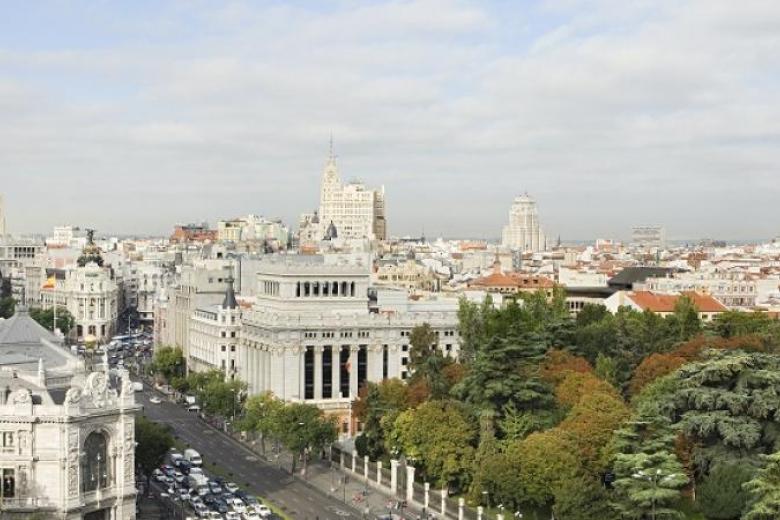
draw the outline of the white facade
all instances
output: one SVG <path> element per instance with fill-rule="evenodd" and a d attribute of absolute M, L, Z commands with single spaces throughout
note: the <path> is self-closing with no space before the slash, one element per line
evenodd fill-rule
<path fill-rule="evenodd" d="M 50 272 L 47 279 L 45 270 L 40 270 L 45 284 L 54 277 L 54 286 L 45 285 L 39 291 L 39 299 L 36 305 L 44 309 L 52 308 L 56 304 L 58 309 L 65 308 L 72 314 L 75 320 L 75 336 L 80 339 L 90 335 L 102 342 L 107 341 L 115 333 L 118 315 L 119 291 L 117 284 L 111 277 L 109 269 L 100 267 L 94 263 L 90 263 L 85 266 Z"/>
<path fill-rule="evenodd" d="M 672 276 L 660 278 L 649 278 L 637 286 L 637 290 L 645 290 L 658 293 L 675 294 L 686 291 L 692 291 L 709 294 L 714 297 L 728 308 L 751 308 L 756 306 L 758 294 L 757 282 L 743 273 L 677 273 Z"/>
<path fill-rule="evenodd" d="M 217 233 L 219 241 L 239 242 L 240 241 L 273 241 L 283 245 L 287 243 L 289 236 L 289 229 L 278 219 L 269 219 L 261 216 L 253 215 L 246 215 L 248 216 L 230 220 L 220 220 L 217 224 Z"/>
<path fill-rule="evenodd" d="M 319 213 L 320 231 L 319 239 L 324 238 L 331 223 L 335 226 L 339 238 L 348 239 L 357 239 L 384 240 L 386 236 L 385 203 L 385 195 L 383 186 L 378 190 L 368 190 L 364 184 L 358 182 L 342 183 L 332 151 L 323 172 L 320 199 L 320 209 Z"/>
<path fill-rule="evenodd" d="M 370 278 L 368 267 L 287 261 L 264 265 L 258 273 L 259 293 L 251 310 L 243 311 L 239 359 L 239 376 L 247 382 L 250 394 L 270 391 L 283 400 L 309 402 L 336 413 L 348 411 L 351 400 L 357 396 L 359 387 L 367 381 L 378 382 L 387 378 L 406 378 L 409 355 L 409 334 L 414 326 L 428 322 L 439 337 L 438 346 L 446 355 L 458 356 L 458 345 L 456 304 L 441 312 L 410 311 L 369 313 L 367 292 Z"/>
<path fill-rule="evenodd" d="M 79 519 L 126 520 L 135 519 L 135 457 L 134 416 L 141 408 L 136 404 L 128 373 L 122 372 L 120 388 L 113 388 L 103 370 L 87 373 L 82 362 L 58 345 L 57 339 L 31 319 L 22 307 L 13 318 L 0 323 L 0 454 L 0 471 L 2 486 L 2 518 L 23 520 L 35 512 L 46 518 L 73 520 Z"/>
<path fill-rule="evenodd" d="M 661 226 L 636 226 L 632 228 L 632 244 L 639 247 L 650 247 L 661 248 L 665 247 L 666 237 L 665 228 Z"/>
<path fill-rule="evenodd" d="M 504 247 L 520 250 L 526 252 L 536 252 L 545 250 L 547 246 L 545 236 L 540 226 L 536 201 L 526 194 L 515 198 L 509 213 L 509 224 L 503 228 L 502 243 Z"/>

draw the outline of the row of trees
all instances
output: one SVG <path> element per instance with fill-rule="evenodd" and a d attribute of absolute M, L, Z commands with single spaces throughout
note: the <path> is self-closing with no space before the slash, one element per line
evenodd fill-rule
<path fill-rule="evenodd" d="M 575 320 L 568 315 L 561 292 L 549 301 L 540 293 L 496 310 L 489 300 L 481 305 L 462 302 L 460 312 L 461 356 L 457 362 L 443 354 L 426 324 L 412 330 L 408 384 L 395 380 L 364 386 L 353 410 L 365 428 L 356 443 L 359 453 L 386 460 L 402 453 L 413 462 L 424 479 L 468 496 L 471 502 L 518 507 L 552 508 L 559 519 L 678 517 L 686 501 L 711 518 L 775 518 L 755 516 L 759 510 L 771 511 L 772 498 L 760 497 L 762 473 L 772 470 L 764 458 L 780 448 L 780 391 L 776 352 L 780 343 L 780 324 L 759 314 L 727 313 L 711 324 L 703 324 L 693 303 L 682 297 L 673 313 L 666 317 L 624 309 L 613 315 L 600 306 L 587 306 Z"/>

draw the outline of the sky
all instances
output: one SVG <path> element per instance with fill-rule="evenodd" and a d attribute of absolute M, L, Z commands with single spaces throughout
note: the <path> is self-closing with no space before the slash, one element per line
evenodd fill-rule
<path fill-rule="evenodd" d="M 780 3 L 775 0 L 604 0 L 247 2 L 243 1 L 4 1 L 0 7 L 0 191 L 5 197 L 8 228 L 13 233 L 45 232 L 62 223 L 97 228 L 99 233 L 167 234 L 175 224 L 255 214 L 280 217 L 295 227 L 300 214 L 317 208 L 321 173 L 332 133 L 342 177 L 386 188 L 389 234 L 498 238 L 514 197 L 526 192 L 537 200 L 542 226 L 549 235 L 567 240 L 629 236 L 631 225 L 664 224 L 669 238 L 760 238 L 780 236 Z"/>

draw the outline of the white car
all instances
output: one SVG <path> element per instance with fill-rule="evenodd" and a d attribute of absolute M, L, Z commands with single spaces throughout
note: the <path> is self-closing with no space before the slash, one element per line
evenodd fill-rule
<path fill-rule="evenodd" d="M 253 506 L 254 511 L 261 517 L 264 518 L 268 517 L 272 515 L 272 511 L 266 505 L 262 504 L 257 504 Z"/>
<path fill-rule="evenodd" d="M 234 511 L 231 511 L 225 514 L 225 520 L 241 520 L 240 514 Z"/>
<path fill-rule="evenodd" d="M 237 513 L 246 513 L 246 507 L 244 503 L 240 498 L 234 498 L 228 501 L 228 505 Z"/>
<path fill-rule="evenodd" d="M 224 484 L 224 488 L 231 493 L 235 494 L 239 489 L 238 485 L 232 482 L 227 482 L 229 483 Z"/>
<path fill-rule="evenodd" d="M 149 398 L 150 403 L 155 404 L 161 404 L 162 400 L 158 397 L 157 396 L 153 396 Z"/>
<path fill-rule="evenodd" d="M 254 512 L 248 512 L 243 514 L 243 520 L 261 520 L 261 516 L 258 514 Z"/>

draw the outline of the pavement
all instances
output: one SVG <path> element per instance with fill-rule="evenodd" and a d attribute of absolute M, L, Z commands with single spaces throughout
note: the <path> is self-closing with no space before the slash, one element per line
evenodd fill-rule
<path fill-rule="evenodd" d="M 394 503 L 381 493 L 366 486 L 359 475 L 349 476 L 345 485 L 338 470 L 329 468 L 326 463 L 309 462 L 305 478 L 289 474 L 291 458 L 288 453 L 270 454 L 267 460 L 244 444 L 210 426 L 195 413 L 189 412 L 181 406 L 164 400 L 161 404 L 153 404 L 148 401 L 151 396 L 163 396 L 145 384 L 145 392 L 135 394 L 140 397 L 144 408 L 143 414 L 152 421 L 170 425 L 175 436 L 183 443 L 197 450 L 204 459 L 204 468 L 211 469 L 216 463 L 229 478 L 244 489 L 274 504 L 292 518 L 302 520 L 340 520 L 374 518 L 390 511 L 388 507 Z M 406 510 L 404 518 L 417 519 L 417 512 Z M 368 495 L 361 493 L 368 488 Z"/>

